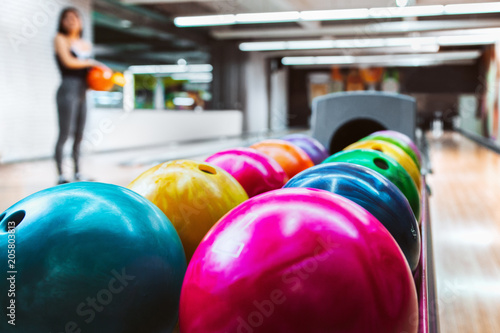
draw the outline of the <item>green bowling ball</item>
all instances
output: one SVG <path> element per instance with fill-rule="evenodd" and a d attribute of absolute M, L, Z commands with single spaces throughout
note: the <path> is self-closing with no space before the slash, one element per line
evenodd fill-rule
<path fill-rule="evenodd" d="M 396 138 L 385 135 L 374 133 L 358 141 L 377 140 L 388 142 L 397 146 L 402 149 L 405 153 L 411 157 L 411 158 L 415 163 L 419 170 L 421 169 L 420 163 L 418 158 L 416 154 L 412 148 L 407 144 L 403 141 Z"/>
<path fill-rule="evenodd" d="M 406 170 L 398 163 L 394 159 L 383 153 L 378 151 L 365 149 L 356 149 L 358 150 L 341 151 L 331 156 L 321 163 L 344 162 L 351 163 L 364 166 L 378 172 L 384 176 L 397 186 L 405 196 L 407 199 L 417 220 L 420 221 L 420 199 L 418 191 L 412 179 Z"/>

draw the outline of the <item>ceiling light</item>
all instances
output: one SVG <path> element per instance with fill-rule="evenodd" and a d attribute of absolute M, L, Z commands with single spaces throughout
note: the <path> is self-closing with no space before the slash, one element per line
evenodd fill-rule
<path fill-rule="evenodd" d="M 456 36 L 444 36 L 438 37 L 438 41 L 439 45 L 444 46 L 456 46 L 477 45 L 484 45 L 493 44 L 500 39 L 500 36 L 488 35 L 458 35 Z"/>
<path fill-rule="evenodd" d="M 236 23 L 236 16 L 231 14 L 232 15 L 218 15 L 198 16 L 178 17 L 174 19 L 174 24 L 179 27 L 185 27 L 208 26 L 231 25 Z"/>
<path fill-rule="evenodd" d="M 276 12 L 258 13 L 238 14 L 234 17 L 237 23 L 266 23 L 298 21 L 300 17 L 300 13 L 297 11 L 291 11 L 289 12 Z"/>
<path fill-rule="evenodd" d="M 451 4 L 445 6 L 445 13 L 449 15 L 472 14 L 491 13 L 495 13 L 500 12 L 500 2 L 491 2 L 487 3 L 480 3 L 458 4 Z"/>
<path fill-rule="evenodd" d="M 287 49 L 292 49 L 296 50 L 305 49 L 324 49 L 333 48 L 335 44 L 336 43 L 332 40 L 313 40 L 307 41 L 291 41 L 287 42 L 287 46 L 286 44 Z"/>
<path fill-rule="evenodd" d="M 352 9 L 330 10 L 304 11 L 300 13 L 300 19 L 307 21 L 314 21 L 337 20 L 365 19 L 369 19 L 369 10 L 365 8 L 359 9 Z"/>
<path fill-rule="evenodd" d="M 440 5 L 432 5 L 430 6 L 421 6 L 399 7 L 390 7 L 372 8 L 369 10 L 370 18 L 392 18 L 409 17 L 428 16 L 432 16 L 443 15 L 444 11 L 444 6 Z"/>
<path fill-rule="evenodd" d="M 284 57 L 281 62 L 285 65 L 308 65 L 329 64 L 354 64 L 355 58 L 351 56 L 332 56 L 314 57 Z"/>
<path fill-rule="evenodd" d="M 361 56 L 321 56 L 299 57 L 286 57 L 282 58 L 282 63 L 285 65 L 291 65 L 295 66 L 302 65 L 344 65 L 348 64 L 383 65 L 404 67 L 411 66 L 419 66 L 458 61 L 474 60 L 480 57 L 481 53 L 480 51 L 466 51 L 464 52 L 446 52 L 433 54 L 413 55 L 409 54 L 391 55 Z"/>
<path fill-rule="evenodd" d="M 270 51 L 293 50 L 333 49 L 347 49 L 370 48 L 395 47 L 410 47 L 415 50 L 426 49 L 439 50 L 439 46 L 485 45 L 488 44 L 493 44 L 500 39 L 500 36 L 492 34 L 486 34 L 482 35 L 455 35 L 436 37 L 415 37 L 393 38 L 378 38 L 372 39 L 368 38 L 329 40 L 315 40 L 293 41 L 254 42 L 240 43 L 240 51 Z"/>
<path fill-rule="evenodd" d="M 287 42 L 283 41 L 281 42 L 252 42 L 240 43 L 239 47 L 241 51 L 265 51 L 278 50 L 282 50 L 286 49 Z"/>
<path fill-rule="evenodd" d="M 301 11 L 303 12 L 292 11 L 265 13 L 245 13 L 234 15 L 220 15 L 192 16 L 178 17 L 174 19 L 175 26 L 181 27 L 214 26 L 223 25 L 246 24 L 254 24 L 284 22 L 313 21 L 347 20 L 387 18 L 416 17 L 450 15 L 458 15 L 492 13 L 500 13 L 500 2 L 459 4 L 418 6 L 399 6 L 407 0 L 397 0 L 397 7 L 368 8 L 329 10 Z"/>

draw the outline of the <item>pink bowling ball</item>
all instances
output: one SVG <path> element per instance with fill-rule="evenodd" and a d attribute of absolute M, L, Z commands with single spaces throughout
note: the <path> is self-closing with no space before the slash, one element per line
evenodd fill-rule
<path fill-rule="evenodd" d="M 406 135 L 397 131 L 389 130 L 383 130 L 385 131 L 380 131 L 372 133 L 371 135 L 377 135 L 389 137 L 400 140 L 410 147 L 415 153 L 420 164 L 422 162 L 422 158 L 421 153 L 419 149 L 415 143 Z"/>
<path fill-rule="evenodd" d="M 264 154 L 252 148 L 236 148 L 219 152 L 206 159 L 206 162 L 219 167 L 225 170 L 235 178 L 245 190 L 249 197 L 280 188 L 288 181 L 288 177 L 282 167 L 276 161 Z"/>
<path fill-rule="evenodd" d="M 327 332 L 360 333 L 417 332 L 418 322 L 417 294 L 410 270 L 400 249 L 389 233 L 370 213 L 351 201 L 326 191 L 300 188 L 272 191 L 250 199 L 231 211 L 214 226 L 201 243 L 190 262 L 182 288 L 180 306 L 180 328 L 182 333 L 218 333 L 225 332 L 248 333 L 322 333 Z"/>

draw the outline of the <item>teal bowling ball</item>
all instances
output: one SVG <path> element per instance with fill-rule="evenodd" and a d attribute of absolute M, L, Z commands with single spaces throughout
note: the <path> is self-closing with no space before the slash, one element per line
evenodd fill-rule
<path fill-rule="evenodd" d="M 186 260 L 181 242 L 173 226 L 164 214 L 149 201 L 132 191 L 122 187 L 108 184 L 83 182 L 61 185 L 38 192 L 18 202 L 0 215 L 0 266 L 4 275 L 0 281 L 0 305 L 4 313 L 0 322 L 0 332 L 46 333 L 107 332 L 171 332 L 176 325 L 181 287 L 186 268 Z"/>

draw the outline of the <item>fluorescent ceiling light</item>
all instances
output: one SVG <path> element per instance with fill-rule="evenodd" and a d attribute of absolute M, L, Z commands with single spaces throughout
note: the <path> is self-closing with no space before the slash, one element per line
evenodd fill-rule
<path fill-rule="evenodd" d="M 444 15 L 444 6 L 440 5 L 432 5 L 430 6 L 420 6 L 398 7 L 392 7 L 372 8 L 369 10 L 370 18 L 396 18 L 407 17 L 430 16 Z"/>
<path fill-rule="evenodd" d="M 325 49 L 332 48 L 335 46 L 335 42 L 332 40 L 314 40 L 306 41 L 308 40 L 304 41 L 291 41 L 287 42 L 287 48 L 290 49 L 294 49 L 298 50 L 303 49 Z"/>
<path fill-rule="evenodd" d="M 362 8 L 360 9 L 351 9 L 329 10 L 304 11 L 300 13 L 300 19 L 307 21 L 314 21 L 337 20 L 364 19 L 369 19 L 369 10 L 366 8 Z"/>
<path fill-rule="evenodd" d="M 488 35 L 459 35 L 457 36 L 444 36 L 438 37 L 438 43 L 443 46 L 448 46 L 483 45 L 493 44 L 500 39 L 500 36 Z"/>
<path fill-rule="evenodd" d="M 281 62 L 285 65 L 308 65 L 329 64 L 354 64 L 356 58 L 352 56 L 331 56 L 315 57 L 311 56 L 309 57 L 284 57 Z"/>
<path fill-rule="evenodd" d="M 477 3 L 441 5 L 415 6 L 397 7 L 369 8 L 303 11 L 302 12 L 292 11 L 268 13 L 247 13 L 232 15 L 220 15 L 192 16 L 178 17 L 174 19 L 175 26 L 181 27 L 214 26 L 223 25 L 246 24 L 254 24 L 284 22 L 313 21 L 344 20 L 374 19 L 387 18 L 418 17 L 448 15 L 458 15 L 492 13 L 500 13 L 500 2 L 491 2 L 489 3 Z"/>
<path fill-rule="evenodd" d="M 285 22 L 291 22 L 299 20 L 301 14 L 297 11 L 292 11 L 288 12 L 275 12 L 259 13 L 237 14 L 235 17 L 237 23 L 262 23 Z"/>
<path fill-rule="evenodd" d="M 159 74 L 180 73 L 199 72 L 203 72 L 208 73 L 213 71 L 213 66 L 209 64 L 195 64 L 191 65 L 144 65 L 130 66 L 128 69 L 131 73 L 136 74 Z"/>
<path fill-rule="evenodd" d="M 420 66 L 438 63 L 444 63 L 452 61 L 459 61 L 474 60 L 480 57 L 481 53 L 480 51 L 466 51 L 464 52 L 448 52 L 432 54 L 414 55 L 389 55 L 367 56 L 326 56 L 304 57 L 286 57 L 282 58 L 282 63 L 285 65 L 291 65 L 295 66 L 302 65 L 334 65 L 357 64 L 363 64 L 367 65 L 372 64 L 386 64 L 396 66 Z"/>
<path fill-rule="evenodd" d="M 409 37 L 405 38 L 389 38 L 385 39 L 385 46 L 389 47 L 408 46 L 414 47 L 416 45 L 433 45 L 437 44 L 437 41 L 435 37 Z"/>
<path fill-rule="evenodd" d="M 488 3 L 480 3 L 458 4 L 451 4 L 445 6 L 445 14 L 451 15 L 470 14 L 493 13 L 500 12 L 500 2 L 490 2 Z"/>
<path fill-rule="evenodd" d="M 174 24 L 179 27 L 185 27 L 208 26 L 231 25 L 236 23 L 236 16 L 231 14 L 229 15 L 218 15 L 198 16 L 178 17 L 174 19 Z"/>
<path fill-rule="evenodd" d="M 332 49 L 346 49 L 369 48 L 396 47 L 410 47 L 413 49 L 418 50 L 426 47 L 430 47 L 437 50 L 440 46 L 482 45 L 495 43 L 500 37 L 493 34 L 487 35 L 455 35 L 436 37 L 417 37 L 395 38 L 378 38 L 372 39 L 368 38 L 352 39 L 326 40 L 283 41 L 265 42 L 248 42 L 240 44 L 240 50 L 245 51 L 269 51 L 292 50 Z"/>
<path fill-rule="evenodd" d="M 239 47 L 241 51 L 264 51 L 279 50 L 283 50 L 287 48 L 287 42 L 283 41 L 284 42 L 254 42 L 240 43 Z"/>

